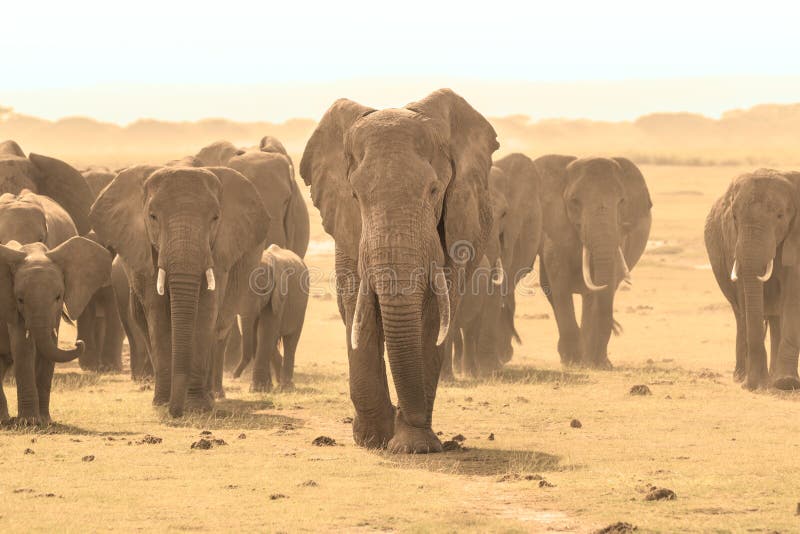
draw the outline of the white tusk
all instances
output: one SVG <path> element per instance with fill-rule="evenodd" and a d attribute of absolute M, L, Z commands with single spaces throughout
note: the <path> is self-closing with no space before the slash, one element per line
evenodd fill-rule
<path fill-rule="evenodd" d="M 165 291 L 165 281 L 166 273 L 163 268 L 159 268 L 158 270 L 157 283 L 156 288 L 158 294 L 163 296 Z"/>
<path fill-rule="evenodd" d="M 353 318 L 353 322 L 351 332 L 351 345 L 354 350 L 358 349 L 360 337 L 366 314 L 365 306 L 372 302 L 371 297 L 372 294 L 365 276 L 361 280 L 357 295 L 356 307 Z"/>
<path fill-rule="evenodd" d="M 620 258 L 622 263 L 623 271 L 623 281 L 629 285 L 632 285 L 632 280 L 630 271 L 625 259 L 624 254 L 620 246 L 618 249 Z"/>
<path fill-rule="evenodd" d="M 433 283 L 433 289 L 436 295 L 440 318 L 439 332 L 436 345 L 441 346 L 447 338 L 450 326 L 451 316 L 449 294 L 446 277 L 441 267 L 436 266 L 434 270 Z"/>
<path fill-rule="evenodd" d="M 599 291 L 605 289 L 608 285 L 596 286 L 593 282 L 591 276 L 589 262 L 589 253 L 588 249 L 584 245 L 582 256 L 582 270 L 584 282 L 587 287 L 590 291 Z"/>
<path fill-rule="evenodd" d="M 493 284 L 497 286 L 501 286 L 504 282 L 504 271 L 501 257 L 499 255 L 495 264 L 495 273 L 493 273 L 492 280 Z"/>
<path fill-rule="evenodd" d="M 25 331 L 25 335 L 26 339 L 30 339 L 30 331 L 26 329 Z"/>
<path fill-rule="evenodd" d="M 774 259 L 769 261 L 765 274 L 761 276 L 757 276 L 758 280 L 763 281 L 761 282 L 766 282 L 771 278 L 773 270 Z"/>
<path fill-rule="evenodd" d="M 216 286 L 213 268 L 208 268 L 205 273 L 207 282 L 207 289 L 210 291 L 215 291 Z"/>
<path fill-rule="evenodd" d="M 735 258 L 734 261 L 730 276 L 731 281 L 736 282 L 738 279 L 738 270 L 737 261 Z"/>

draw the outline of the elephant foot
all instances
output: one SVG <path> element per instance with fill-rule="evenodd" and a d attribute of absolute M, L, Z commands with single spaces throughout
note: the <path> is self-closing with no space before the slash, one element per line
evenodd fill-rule
<path fill-rule="evenodd" d="M 800 390 L 800 379 L 796 376 L 785 376 L 777 379 L 773 382 L 773 387 L 779 390 L 784 391 L 795 391 Z"/>
<path fill-rule="evenodd" d="M 386 448 L 391 452 L 397 454 L 420 454 L 437 453 L 443 451 L 442 443 L 430 428 L 420 428 L 409 426 L 403 421 L 402 417 L 398 415 L 395 422 L 395 434 L 389 442 Z"/>
<path fill-rule="evenodd" d="M 226 398 L 226 394 L 224 388 L 218 390 L 215 390 L 213 393 L 214 398 L 218 400 Z"/>
<path fill-rule="evenodd" d="M 288 381 L 288 382 L 281 383 L 280 388 L 279 388 L 281 392 L 291 392 L 295 390 L 295 386 L 293 382 L 292 381 Z"/>
<path fill-rule="evenodd" d="M 736 368 L 733 373 L 733 379 L 736 383 L 740 383 L 744 381 L 746 377 L 746 372 L 745 370 L 740 368 Z"/>
<path fill-rule="evenodd" d="M 195 413 L 203 413 L 212 411 L 215 403 L 212 395 L 199 394 L 197 395 L 191 394 L 186 397 L 185 411 Z"/>
<path fill-rule="evenodd" d="M 253 382 L 250 387 L 250 393 L 266 393 L 271 392 L 273 387 L 271 381 L 259 381 L 257 382 Z"/>
<path fill-rule="evenodd" d="M 155 393 L 153 399 L 152 404 L 155 406 L 164 406 L 169 404 L 170 397 L 169 393 L 164 394 L 162 393 Z"/>
<path fill-rule="evenodd" d="M 765 389 L 769 386 L 769 381 L 766 373 L 752 373 L 748 375 L 746 381 L 742 384 L 742 388 L 748 390 L 752 391 L 761 389 Z"/>
<path fill-rule="evenodd" d="M 353 435 L 355 443 L 359 446 L 370 449 L 380 449 L 385 448 L 394 435 L 395 427 L 395 410 L 392 406 L 390 410 L 384 417 L 372 418 L 365 418 L 356 414 L 353 420 Z"/>

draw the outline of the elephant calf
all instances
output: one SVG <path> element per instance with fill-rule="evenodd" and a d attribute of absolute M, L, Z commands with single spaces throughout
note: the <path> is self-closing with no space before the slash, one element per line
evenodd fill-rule
<path fill-rule="evenodd" d="M 271 391 L 273 371 L 282 389 L 293 388 L 292 381 L 296 348 L 302 331 L 308 300 L 308 270 L 302 259 L 295 253 L 272 244 L 263 254 L 260 268 L 256 270 L 250 280 L 251 290 L 259 295 L 258 303 L 253 305 L 243 313 L 242 324 L 254 324 L 254 329 L 244 331 L 242 359 L 234 373 L 234 377 L 239 377 L 255 355 L 255 364 L 252 379 L 251 391 Z M 284 354 L 282 359 L 277 346 L 282 339 Z"/>
<path fill-rule="evenodd" d="M 721 290 L 733 309 L 737 326 L 735 380 L 744 380 L 744 387 L 751 389 L 768 386 L 771 374 L 774 386 L 784 389 L 800 389 L 798 377 L 798 351 L 800 347 L 800 228 L 800 173 L 762 169 L 736 178 L 723 196 L 716 201 L 707 218 L 705 230 L 705 242 L 713 272 Z M 771 346 L 771 361 L 768 372 L 765 345 L 765 320 L 769 326 Z"/>
<path fill-rule="evenodd" d="M 104 248 L 85 238 L 73 237 L 50 251 L 45 244 L 37 242 L 22 246 L 15 241 L 0 246 L 0 319 L 7 328 L 0 330 L 0 421 L 9 420 L 8 406 L 2 390 L 2 380 L 9 365 L 13 362 L 17 381 L 18 419 L 25 424 L 50 423 L 50 392 L 55 363 L 71 361 L 82 354 L 83 344 L 80 340 L 73 350 L 61 350 L 57 344 L 57 333 L 64 306 L 72 317 L 78 317 L 95 291 L 107 281 L 111 268 L 111 256 Z"/>

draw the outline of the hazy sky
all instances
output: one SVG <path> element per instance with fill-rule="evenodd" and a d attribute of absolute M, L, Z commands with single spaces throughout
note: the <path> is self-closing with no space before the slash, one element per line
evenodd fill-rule
<path fill-rule="evenodd" d="M 794 2 L 712 2 L 675 0 L 657 3 L 640 0 L 517 2 L 495 0 L 476 3 L 409 0 L 404 2 L 358 1 L 297 2 L 237 1 L 93 1 L 43 2 L 34 0 L 3 7 L 0 25 L 0 104 L 50 118 L 77 114 L 121 122 L 141 116 L 188 120 L 206 116 L 280 120 L 294 115 L 316 117 L 335 96 L 338 90 L 356 91 L 372 105 L 401 105 L 439 84 L 479 94 L 500 113 L 518 112 L 541 116 L 592 116 L 596 118 L 627 118 L 646 104 L 649 110 L 687 110 L 715 114 L 728 107 L 745 106 L 760 102 L 800 100 L 800 36 L 797 24 L 799 11 Z M 545 106 L 518 94 L 523 86 L 537 91 Z M 640 80 L 645 94 L 626 88 L 629 80 Z M 652 80 L 670 80 L 682 88 L 666 84 L 662 92 Z M 385 95 L 400 96 L 411 95 L 400 101 L 384 102 Z M 491 104 L 491 91 L 499 92 L 497 104 Z M 598 90 L 622 95 L 598 94 Z"/>

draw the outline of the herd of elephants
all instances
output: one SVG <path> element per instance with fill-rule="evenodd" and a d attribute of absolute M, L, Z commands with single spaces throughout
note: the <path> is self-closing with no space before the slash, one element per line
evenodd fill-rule
<path fill-rule="evenodd" d="M 559 332 L 558 349 L 563 365 L 609 368 L 607 342 L 618 326 L 613 317 L 614 295 L 644 253 L 652 223 L 650 193 L 641 171 L 629 159 L 549 155 L 533 160 L 518 152 L 492 161 L 499 144 L 493 126 L 462 97 L 444 88 L 402 108 L 378 110 L 341 98 L 326 111 L 307 143 L 299 169 L 328 234 L 335 240 L 335 277 L 339 312 L 345 325 L 354 439 L 358 445 L 401 453 L 439 452 L 443 447 L 430 425 L 439 377 L 491 375 L 512 358 L 516 287 L 540 258 L 540 284 L 553 309 Z M 50 393 L 55 364 L 77 359 L 85 371 L 122 371 L 122 338 L 128 337 L 132 378 L 154 380 L 154 405 L 166 405 L 171 416 L 180 417 L 187 411 L 208 411 L 223 394 L 224 372 L 239 376 L 253 359 L 252 391 L 292 388 L 294 360 L 308 302 L 308 271 L 303 260 L 309 244 L 309 213 L 290 158 L 279 140 L 266 136 L 257 147 L 240 149 L 228 142 L 215 142 L 192 156 L 160 165 L 142 164 L 114 171 L 94 166 L 81 172 L 59 159 L 24 152 L 13 140 L 0 144 L 0 316 L 7 327 L 0 329 L 0 422 L 22 424 L 50 424 Z M 749 388 L 797 389 L 800 330 L 800 174 L 762 169 L 736 178 L 710 210 L 704 236 L 714 274 L 736 317 L 736 378 Z M 11 419 L 1 380 L 12 367 L 16 380 L 18 416 Z M 77 322 L 78 340 L 72 349 L 58 345 L 60 321 Z M 385 350 L 397 394 L 396 407 L 390 398 L 384 354 Z M 580 324 L 573 303 L 574 293 L 582 296 Z M 772 346 L 769 367 L 765 345 L 767 325 Z"/>

